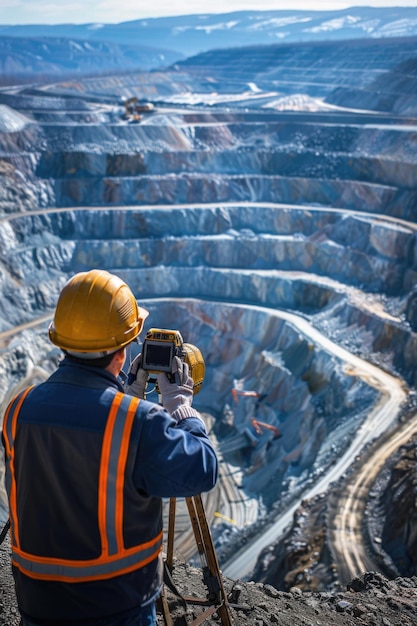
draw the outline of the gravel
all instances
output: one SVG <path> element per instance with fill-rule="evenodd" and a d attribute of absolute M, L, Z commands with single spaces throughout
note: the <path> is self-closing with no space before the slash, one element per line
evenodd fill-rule
<path fill-rule="evenodd" d="M 341 626 L 408 626 L 417 625 L 417 576 L 389 580 L 377 573 L 369 572 L 356 577 L 343 592 L 304 592 L 295 587 L 288 591 L 280 591 L 269 585 L 224 578 L 223 581 L 233 626 Z M 10 566 L 10 545 L 7 537 L 0 549 L 1 584 L 0 595 L 0 626 L 18 626 L 19 619 Z M 178 560 L 174 561 L 173 578 L 177 588 L 183 596 L 205 599 L 207 592 L 202 576 L 202 570 Z M 173 626 L 189 624 L 208 608 L 188 601 L 185 605 L 165 586 L 165 595 Z M 202 624 L 219 625 L 222 621 L 215 612 Z M 165 626 L 165 621 L 158 602 L 158 626 Z"/>

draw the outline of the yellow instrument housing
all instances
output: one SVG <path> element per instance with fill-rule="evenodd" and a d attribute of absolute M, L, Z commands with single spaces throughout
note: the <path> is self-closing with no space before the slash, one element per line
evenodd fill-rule
<path fill-rule="evenodd" d="M 162 372 L 170 373 L 172 370 L 172 359 L 176 356 L 180 357 L 184 362 L 188 364 L 190 376 L 193 378 L 194 385 L 193 392 L 196 396 L 201 389 L 204 380 L 205 372 L 205 363 L 201 351 L 195 345 L 188 343 L 184 343 L 181 334 L 178 330 L 173 330 L 157 328 L 152 328 L 147 331 L 142 351 L 142 368 L 153 374 L 158 374 Z"/>

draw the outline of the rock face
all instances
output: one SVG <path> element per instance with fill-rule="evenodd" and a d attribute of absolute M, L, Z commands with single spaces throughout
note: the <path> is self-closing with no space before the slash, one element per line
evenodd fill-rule
<path fill-rule="evenodd" d="M 374 41 L 358 44 L 330 44 L 211 53 L 165 72 L 111 77 L 0 93 L 0 402 L 4 405 L 18 386 L 41 380 L 54 368 L 61 354 L 47 342 L 46 329 L 60 289 L 71 274 L 97 266 L 115 272 L 129 283 L 137 298 L 151 310 L 150 326 L 179 328 L 185 340 L 201 347 L 208 368 L 205 383 L 194 404 L 213 417 L 223 464 L 238 482 L 225 481 L 237 497 L 221 496 L 222 522 L 210 511 L 219 551 L 225 563 L 237 548 L 245 548 L 287 509 L 304 500 L 296 515 L 294 537 L 262 553 L 256 576 L 289 594 L 294 586 L 323 591 L 338 585 L 331 540 L 322 530 L 330 518 L 326 498 L 316 494 L 310 504 L 302 497 L 318 483 L 331 490 L 331 508 L 338 510 L 340 494 L 333 481 L 342 480 L 355 460 L 360 464 L 366 444 L 399 424 L 401 415 L 414 420 L 412 409 L 417 374 L 414 294 L 417 272 L 415 209 L 417 170 L 415 120 L 404 115 L 363 111 L 359 97 L 354 110 L 330 108 L 322 99 L 328 99 L 361 64 L 358 79 L 362 91 L 391 80 L 396 66 L 413 67 L 413 51 L 400 40 L 386 46 Z M 401 544 L 394 537 L 394 522 L 388 515 L 382 539 L 392 553 L 411 554 L 415 544 L 415 520 L 406 504 L 415 479 L 399 470 L 392 478 L 392 502 L 402 511 Z M 318 110 L 280 110 L 277 99 L 283 83 L 312 84 L 308 97 Z M 143 96 L 153 94 L 154 109 L 138 121 L 127 120 L 120 99 L 143 87 Z M 362 623 L 366 613 L 344 595 L 335 602 L 338 624 Z M 278 618 L 267 602 L 266 612 L 244 612 L 244 617 L 269 623 Z M 416 82 L 396 81 L 396 93 L 412 94 Z M 245 509 L 256 502 L 255 522 L 247 526 Z M 255 395 L 236 401 L 232 391 L 254 391 Z M 315 596 L 306 619 L 323 608 Z M 314 53 L 309 72 L 305 72 L 301 57 Z M 353 442 L 359 442 L 344 466 L 341 462 Z M 199 89 L 200 106 L 191 106 L 191 95 Z M 379 590 L 387 588 L 383 578 L 375 578 Z M 407 411 L 399 406 L 406 396 Z M 260 421 L 271 428 L 255 428 Z"/>
<path fill-rule="evenodd" d="M 381 82 L 381 77 L 376 77 L 374 81 L 367 87 L 363 89 L 342 87 L 336 90 L 328 100 L 334 104 L 343 103 L 343 106 L 347 106 L 352 105 L 359 97 L 365 108 L 377 111 L 391 111 L 396 114 L 409 115 L 416 115 L 416 104 L 415 77 L 417 73 L 417 63 L 415 59 L 409 59 L 400 63 L 389 73 L 391 80 L 387 81 L 388 75 Z"/>
<path fill-rule="evenodd" d="M 417 290 L 415 286 L 411 290 L 407 299 L 405 312 L 406 314 L 406 318 L 412 329 L 415 333 L 417 330 Z"/>
<path fill-rule="evenodd" d="M 295 513 L 291 527 L 283 538 L 275 545 L 271 545 L 260 554 L 253 576 L 254 580 L 265 584 L 269 584 L 280 590 L 289 591 L 295 587 L 303 591 L 311 591 L 316 592 L 335 588 L 337 580 L 332 569 L 332 557 L 329 550 L 327 538 L 327 499 L 321 494 L 313 500 L 302 503 Z"/>
<path fill-rule="evenodd" d="M 385 551 L 390 557 L 394 566 L 401 575 L 412 576 L 417 573 L 417 536 L 416 532 L 417 524 L 417 475 L 416 471 L 417 451 L 417 440 L 415 439 L 400 451 L 399 458 L 392 470 L 385 492 L 381 497 L 380 505 L 385 515 L 385 522 L 383 526 L 381 539 Z"/>
<path fill-rule="evenodd" d="M 266 584 L 270 584 L 281 590 L 288 590 L 295 586 L 304 591 L 318 591 L 341 588 L 336 573 L 334 558 L 331 552 L 332 516 L 331 512 L 335 491 L 348 489 L 342 478 L 338 485 L 333 487 L 333 492 L 328 498 L 321 494 L 312 500 L 304 501 L 295 514 L 291 525 L 281 540 L 265 549 L 260 555 L 253 576 L 254 580 Z M 390 577 L 403 576 L 415 577 L 417 572 L 416 553 L 416 525 L 417 505 L 415 496 L 416 488 L 416 437 L 399 449 L 386 465 L 384 471 L 374 485 L 368 506 L 365 524 L 367 531 L 369 549 L 375 549 L 380 566 Z"/>
<path fill-rule="evenodd" d="M 297 45 L 281 43 L 265 47 L 257 46 L 234 49 L 210 50 L 175 64 L 176 71 L 187 72 L 197 79 L 199 88 L 206 92 L 216 89 L 221 93 L 240 92 L 248 73 L 259 90 L 258 97 L 259 106 L 264 107 L 271 98 L 271 92 L 275 92 L 275 102 L 281 94 L 307 94 L 314 97 L 327 97 L 325 101 L 358 111 L 358 105 L 363 106 L 363 110 L 392 111 L 394 100 L 388 98 L 388 94 L 409 95 L 412 101 L 413 88 L 405 82 L 408 75 L 413 85 L 414 65 L 410 51 L 415 45 L 415 37 L 403 39 L 374 39 L 314 42 L 305 40 Z M 371 93 L 371 86 L 378 90 L 374 96 L 374 102 L 385 102 L 383 107 L 369 106 L 368 99 Z M 395 83 L 389 83 L 383 73 L 394 69 L 396 77 Z M 356 103 L 348 102 L 349 94 L 357 93 Z M 355 87 L 352 89 L 352 75 L 355 75 Z M 247 100 L 249 95 L 246 86 Z"/>

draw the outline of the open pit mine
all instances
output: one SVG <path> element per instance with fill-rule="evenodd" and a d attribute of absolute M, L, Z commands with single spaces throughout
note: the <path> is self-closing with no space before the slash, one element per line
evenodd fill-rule
<path fill-rule="evenodd" d="M 198 345 L 206 362 L 206 378 L 194 404 L 206 415 L 221 458 L 221 477 L 218 487 L 204 498 L 221 568 L 229 577 L 266 582 L 280 589 L 334 590 L 366 570 L 392 577 L 417 575 L 416 451 L 417 313 L 417 44 L 416 38 L 211 51 L 162 71 L 80 79 L 51 85 L 2 88 L 0 95 L 0 396 L 1 409 L 20 388 L 49 376 L 62 356 L 46 335 L 60 289 L 74 272 L 104 267 L 127 281 L 138 299 L 151 313 L 146 326 L 179 329 L 185 341 Z M 185 515 L 178 520 L 176 546 L 191 561 L 195 550 Z M 4 491 L 0 498 L 2 525 L 8 515 Z"/>

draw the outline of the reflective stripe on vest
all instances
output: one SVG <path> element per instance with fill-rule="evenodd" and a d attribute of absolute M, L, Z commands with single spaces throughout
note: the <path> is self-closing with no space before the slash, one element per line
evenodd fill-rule
<path fill-rule="evenodd" d="M 2 429 L 6 455 L 6 464 L 8 468 L 8 472 L 6 472 L 6 487 L 9 498 L 9 503 L 10 513 L 9 511 L 12 546 L 19 548 L 19 536 L 17 530 L 16 495 L 16 490 L 14 460 L 14 442 L 16 434 L 17 422 L 17 418 L 21 407 L 25 398 L 34 386 L 32 385 L 15 397 L 13 401 L 8 406 L 4 418 Z"/>
<path fill-rule="evenodd" d="M 7 456 L 10 460 L 10 486 L 9 497 L 11 513 L 12 537 L 12 563 L 26 575 L 32 578 L 67 582 L 84 582 L 109 578 L 127 573 L 140 568 L 156 559 L 162 547 L 162 531 L 155 537 L 149 541 L 128 549 L 124 548 L 123 528 L 124 475 L 128 455 L 131 432 L 139 399 L 117 392 L 110 409 L 103 438 L 99 477 L 98 502 L 98 523 L 101 541 L 101 554 L 97 559 L 81 560 L 70 560 L 57 558 L 36 556 L 21 550 L 18 529 L 18 513 L 16 505 L 16 489 L 14 467 L 14 443 L 18 414 L 29 389 L 24 394 L 14 400 L 6 413 L 3 428 Z"/>

